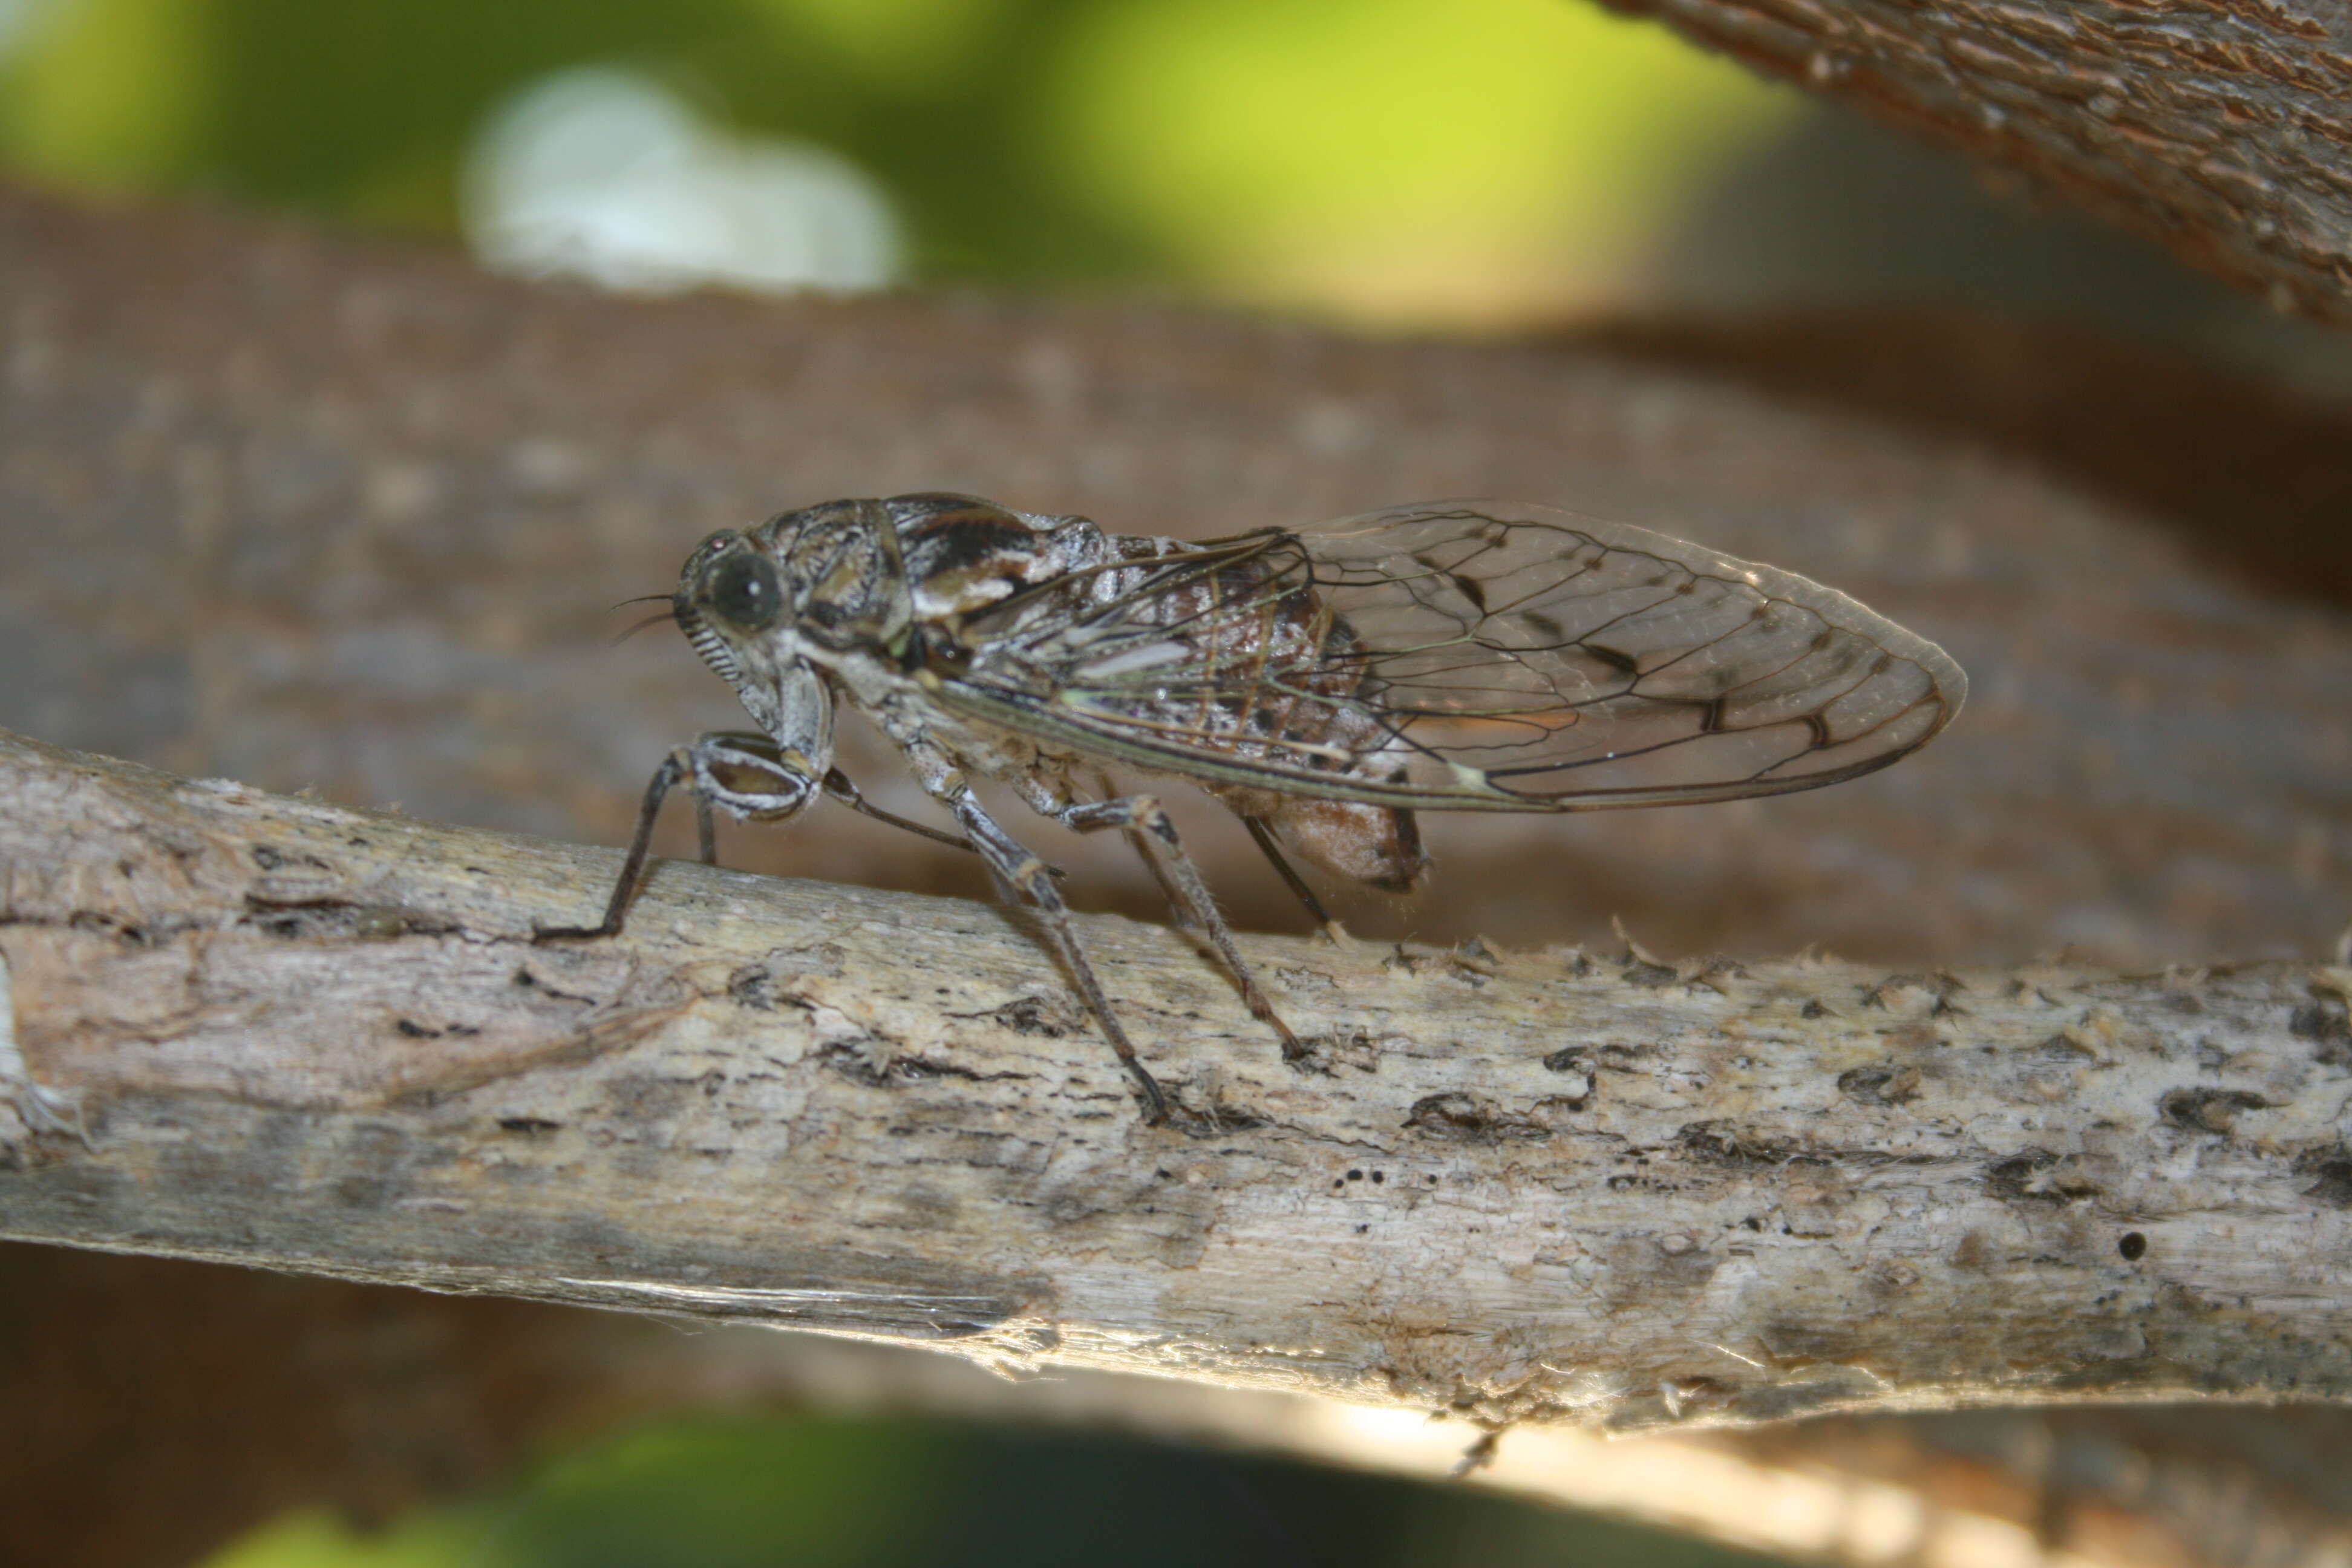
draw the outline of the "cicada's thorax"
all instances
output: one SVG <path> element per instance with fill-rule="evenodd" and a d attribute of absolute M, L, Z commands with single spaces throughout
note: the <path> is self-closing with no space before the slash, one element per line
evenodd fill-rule
<path fill-rule="evenodd" d="M 1274 593 L 1272 560 L 1250 559 L 1169 582 L 1168 563 L 1195 548 L 1169 540 L 1108 534 L 1086 519 L 1019 513 L 966 496 L 929 494 L 832 503 L 780 517 L 762 528 L 762 542 L 790 587 L 793 639 L 846 702 L 870 715 L 902 746 L 919 742 L 984 775 L 1049 781 L 1057 795 L 1102 769 L 1106 762 L 951 710 L 927 681 L 983 668 L 997 687 L 1028 688 L 1047 702 L 1088 670 L 1091 613 L 1116 604 L 1129 638 L 1138 626 L 1161 626 L 1185 643 L 1188 663 L 1221 671 L 1216 680 L 1168 694 L 1160 721 L 1191 749 L 1260 758 L 1275 744 L 1316 747 L 1337 773 L 1383 776 L 1393 768 L 1392 740 L 1357 701 L 1365 680 L 1355 634 L 1312 592 Z M 1338 874 L 1391 889 L 1412 886 L 1426 864 L 1410 813 L 1235 784 L 1203 785 L 1242 815 L 1264 822 L 1306 859 Z"/>
<path fill-rule="evenodd" d="M 793 593 L 793 636 L 846 702 L 868 714 L 902 744 L 918 740 L 951 756 L 965 769 L 1001 777 L 1027 773 L 1064 777 L 1080 760 L 1053 752 L 1023 736 L 961 718 L 941 706 L 924 684 L 922 673 L 943 660 L 960 662 L 959 636 L 965 620 L 1013 595 L 1102 560 L 1107 536 L 1084 520 L 1034 517 L 958 494 L 916 494 L 882 500 L 836 502 L 785 515 L 768 524 L 772 551 Z"/>
<path fill-rule="evenodd" d="M 1108 534 L 1086 519 L 1018 515 L 988 504 L 945 497 L 902 499 L 899 534 L 916 620 L 935 657 L 986 668 L 993 682 L 1029 685 L 1041 700 L 1053 700 L 1057 682 L 1089 671 L 1085 631 L 1094 612 L 1117 603 L 1125 637 L 1156 624 L 1184 642 L 1187 668 L 1222 671 L 1214 682 L 1169 693 L 1157 720 L 1192 749 L 1255 759 L 1276 744 L 1320 748 L 1336 773 L 1383 776 L 1397 768 L 1392 740 L 1358 702 L 1366 679 L 1356 634 L 1313 592 L 1274 592 L 1279 566 L 1269 553 L 1170 583 L 1169 563 L 1195 548 L 1166 539 Z M 1410 813 L 1215 783 L 1202 785 L 1243 816 L 1265 822 L 1307 860 L 1340 875 L 1400 890 L 1415 883 L 1426 863 Z M 967 732 L 963 744 L 984 752 L 983 765 L 1050 769 L 1066 774 L 1087 760 L 1055 753 L 1026 737 Z"/>

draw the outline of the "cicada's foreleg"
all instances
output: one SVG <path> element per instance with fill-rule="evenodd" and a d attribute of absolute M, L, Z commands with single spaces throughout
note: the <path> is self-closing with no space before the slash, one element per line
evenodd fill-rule
<path fill-rule="evenodd" d="M 711 807 L 721 807 L 740 819 L 779 820 L 802 811 L 816 795 L 820 784 L 763 739 L 730 732 L 714 732 L 669 752 L 650 780 L 641 807 L 634 838 L 600 924 L 590 927 L 535 927 L 534 941 L 613 936 L 622 931 L 628 909 L 642 881 L 660 807 L 670 789 L 688 781 L 696 798 L 698 839 L 705 861 L 716 863 Z M 745 788 L 746 776 L 772 783 L 772 788 Z"/>
<path fill-rule="evenodd" d="M 1297 1061 L 1308 1052 L 1276 1012 L 1240 953 L 1207 886 L 1182 847 L 1173 823 L 1160 803 L 1150 795 L 1131 795 L 1097 803 L 1064 805 L 1046 813 L 1077 832 L 1113 827 L 1128 830 L 1160 878 L 1180 921 L 1204 933 L 1236 981 L 1250 1012 L 1277 1035 L 1286 1061 Z"/>
<path fill-rule="evenodd" d="M 747 731 L 707 733 L 697 744 L 714 751 L 717 766 L 751 766 L 774 775 L 793 778 L 814 776 L 814 764 L 800 752 L 788 751 L 765 735 Z M 867 801 L 850 778 L 838 767 L 826 768 L 819 783 L 824 794 L 870 818 L 942 845 L 969 851 L 975 847 L 967 839 L 898 816 Z M 698 789 L 696 800 L 704 863 L 717 864 L 711 833 L 711 804 L 715 796 Z M 748 805 L 730 805 L 732 814 L 742 819 L 767 820 L 802 809 L 797 804 L 780 813 L 765 812 Z M 739 801 L 751 798 L 741 791 L 736 791 Z"/>

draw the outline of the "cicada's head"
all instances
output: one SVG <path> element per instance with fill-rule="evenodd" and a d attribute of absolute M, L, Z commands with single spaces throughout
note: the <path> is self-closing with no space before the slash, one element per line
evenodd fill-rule
<path fill-rule="evenodd" d="M 829 502 L 781 515 L 750 531 L 723 531 L 706 539 L 687 560 L 672 602 L 675 617 L 699 656 L 740 692 L 772 686 L 812 655 L 824 664 L 844 654 L 898 655 L 908 638 L 911 613 L 896 531 L 887 510 L 877 500 Z"/>

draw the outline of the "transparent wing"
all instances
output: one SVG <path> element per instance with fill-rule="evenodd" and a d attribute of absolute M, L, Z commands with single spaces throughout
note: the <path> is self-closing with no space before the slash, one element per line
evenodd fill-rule
<path fill-rule="evenodd" d="M 1515 503 L 1457 500 L 1398 508 L 1303 531 L 1251 534 L 1120 566 L 1006 605 L 969 632 L 967 663 L 942 685 L 942 697 L 966 712 L 1062 745 L 1208 781 L 1386 805 L 1480 809 L 1558 810 L 1714 801 L 1819 787 L 1884 767 L 1935 735 L 1960 707 L 1968 682 L 1949 655 L 1843 595 L 1797 575 L 1632 527 Z"/>

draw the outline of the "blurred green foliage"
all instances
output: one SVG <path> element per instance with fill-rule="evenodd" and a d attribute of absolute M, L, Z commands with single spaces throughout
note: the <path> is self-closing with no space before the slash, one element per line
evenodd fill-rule
<path fill-rule="evenodd" d="M 0 69 L 0 159 L 49 183 L 121 191 L 194 191 L 323 211 L 364 225 L 452 229 L 467 142 L 499 100 L 551 71 L 585 63 L 618 64 L 650 73 L 743 132 L 797 136 L 842 153 L 877 176 L 902 207 L 919 277 L 1049 283 L 1139 281 L 1221 297 L 1402 321 L 1505 319 L 1580 298 L 1626 268 L 1716 169 L 1800 113 L 1798 99 L 1654 29 L 1574 0 L 0 0 L 23 9 Z"/>
<path fill-rule="evenodd" d="M 651 1425 L 556 1462 L 505 1497 L 416 1513 L 377 1533 L 360 1532 L 322 1510 L 288 1517 L 212 1558 L 205 1568 L 1051 1568 L 1060 1564 L 1154 1568 L 1213 1563 L 1219 1568 L 1489 1568 L 1496 1563 L 1570 1562 L 1580 1568 L 1769 1568 L 1769 1561 L 1653 1531 L 1523 1504 L 1496 1495 L 1105 1437 L 882 1420 L 734 1416 Z"/>
<path fill-rule="evenodd" d="M 382 1531 L 362 1532 L 322 1509 L 283 1519 L 214 1558 L 208 1568 L 617 1568 L 673 1563 L 719 1568 L 786 1562 L 813 1568 L 906 1562 L 927 1534 L 908 1500 L 939 1468 L 935 1435 L 916 1426 L 734 1417 L 652 1426 L 551 1463 L 509 1495 L 414 1513 Z"/>

